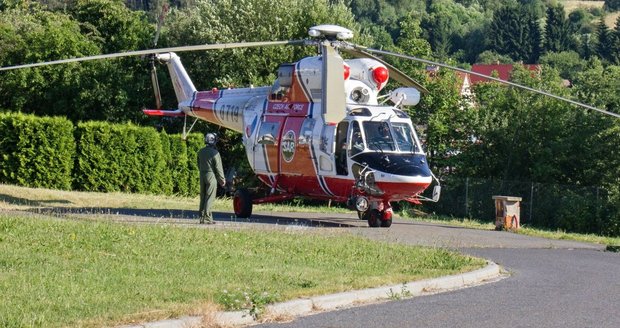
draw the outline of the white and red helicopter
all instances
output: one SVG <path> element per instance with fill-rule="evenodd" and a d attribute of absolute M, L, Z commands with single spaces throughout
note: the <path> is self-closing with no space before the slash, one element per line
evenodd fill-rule
<path fill-rule="evenodd" d="M 299 196 L 348 203 L 373 227 L 389 227 L 392 222 L 391 202 L 405 200 L 417 203 L 426 198 L 420 195 L 432 182 L 434 177 L 427 164 L 426 157 L 411 121 L 407 114 L 397 106 L 418 104 L 422 87 L 401 73 L 376 58 L 360 58 L 345 60 L 338 54 L 338 50 L 352 51 L 344 41 L 354 36 L 350 30 L 335 25 L 322 25 L 311 28 L 309 34 L 314 39 L 303 42 L 320 47 L 320 55 L 304 58 L 295 63 L 281 65 L 278 70 L 278 77 L 272 86 L 203 91 L 197 91 L 178 58 L 174 52 L 156 54 L 156 59 L 167 64 L 179 105 L 177 111 L 143 110 L 147 115 L 178 116 L 192 116 L 241 133 L 249 164 L 261 181 L 271 188 L 271 196 L 255 198 L 245 189 L 237 190 L 233 199 L 235 215 L 248 218 L 252 212 L 252 204 L 277 201 Z M 379 93 L 387 84 L 391 70 L 403 82 L 418 87 L 399 88 L 386 95 L 395 105 L 381 105 Z M 433 200 L 438 201 L 440 187 L 436 187 Z"/>
<path fill-rule="evenodd" d="M 541 94 L 617 117 L 620 115 L 518 84 L 439 63 L 401 54 L 363 47 L 346 41 L 353 37 L 352 31 L 336 25 L 319 25 L 309 29 L 310 40 L 213 44 L 145 50 L 78 58 L 0 68 L 0 71 L 14 69 L 92 60 L 133 56 L 148 56 L 167 65 L 178 102 L 178 110 L 162 110 L 155 65 L 151 71 L 158 109 L 144 109 L 146 115 L 161 116 L 194 117 L 241 133 L 249 164 L 261 181 L 270 187 L 271 193 L 265 197 L 254 197 L 245 189 L 237 189 L 233 201 L 235 214 L 243 219 L 252 215 L 252 204 L 280 201 L 297 196 L 342 202 L 358 212 L 358 218 L 367 220 L 370 227 L 390 227 L 392 223 L 392 202 L 403 200 L 419 204 L 421 200 L 438 201 L 441 189 L 440 184 L 429 168 L 425 154 L 411 120 L 402 107 L 416 105 L 425 89 L 406 75 L 372 54 L 389 55 L 464 72 Z M 279 65 L 277 80 L 271 86 L 202 91 L 197 91 L 175 52 L 250 47 L 276 46 L 278 45 L 310 45 L 319 48 L 319 55 L 302 59 L 295 63 Z M 380 96 L 390 77 L 404 86 Z M 430 198 L 421 195 L 433 182 L 437 181 Z M 355 59 L 343 59 L 339 53 L 345 53 Z"/>

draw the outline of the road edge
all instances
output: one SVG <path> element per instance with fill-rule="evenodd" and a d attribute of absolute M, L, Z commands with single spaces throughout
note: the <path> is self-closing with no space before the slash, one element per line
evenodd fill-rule
<path fill-rule="evenodd" d="M 118 328 L 176 328 L 199 327 L 204 324 L 203 320 L 208 320 L 210 325 L 217 325 L 225 327 L 251 325 L 272 321 L 278 321 L 323 312 L 389 300 L 396 300 L 428 295 L 470 287 L 496 281 L 505 276 L 500 266 L 489 260 L 484 268 L 465 273 L 436 278 L 417 281 L 400 284 L 312 297 L 273 304 L 266 306 L 259 319 L 255 319 L 247 310 L 240 311 L 217 312 L 207 316 L 187 316 L 176 319 L 165 320 L 137 325 L 123 326 Z"/>

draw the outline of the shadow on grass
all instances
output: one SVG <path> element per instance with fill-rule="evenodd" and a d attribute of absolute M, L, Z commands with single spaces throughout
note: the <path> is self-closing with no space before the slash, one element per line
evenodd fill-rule
<path fill-rule="evenodd" d="M 9 195 L 4 194 L 0 194 L 0 201 L 2 201 L 11 204 L 29 206 L 43 206 L 54 203 L 66 204 L 70 204 L 71 202 L 63 199 L 41 200 L 33 200 L 25 198 L 16 197 Z"/>
<path fill-rule="evenodd" d="M 198 212 L 191 210 L 157 209 L 107 208 L 109 207 L 84 207 L 80 208 L 62 207 L 47 207 L 28 210 L 29 211 L 42 214 L 57 216 L 71 215 L 86 216 L 117 216 L 120 220 L 148 222 L 158 220 L 178 220 L 187 221 L 181 223 L 197 223 L 199 218 Z M 356 225 L 346 222 L 354 219 L 331 218 L 327 215 L 320 218 L 303 218 L 303 213 L 296 213 L 301 217 L 286 217 L 287 213 L 274 213 L 274 215 L 255 214 L 248 218 L 236 218 L 233 213 L 219 212 L 212 212 L 216 222 L 245 223 L 280 225 L 289 225 L 315 227 L 352 227 Z"/>

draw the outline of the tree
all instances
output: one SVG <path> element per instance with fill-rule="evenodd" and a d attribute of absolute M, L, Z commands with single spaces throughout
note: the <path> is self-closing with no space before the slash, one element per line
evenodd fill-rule
<path fill-rule="evenodd" d="M 139 57 L 58 65 L 7 72 L 0 81 L 0 107 L 9 110 L 46 115 L 65 116 L 73 121 L 96 120 L 145 122 L 146 118 L 140 110 L 152 102 L 152 89 L 145 63 Z M 44 10 L 39 6 L 0 12 L 0 40 L 7 50 L 0 53 L 0 63 L 4 66 L 87 56 L 101 54 L 102 50 L 113 52 L 140 49 L 152 42 L 152 28 L 141 14 L 132 12 L 119 1 L 98 0 L 94 1 L 78 1 L 65 12 Z"/>
<path fill-rule="evenodd" d="M 587 152 L 587 147 L 592 145 L 583 143 L 584 133 L 589 132 L 578 127 L 589 124 L 583 120 L 584 111 L 566 103 L 544 96 L 504 86 L 496 83 L 483 83 L 475 87 L 476 100 L 479 105 L 476 118 L 470 122 L 477 142 L 463 154 L 462 170 L 474 176 L 504 179 L 553 183 L 574 183 L 579 184 L 590 183 L 588 174 L 584 174 L 584 169 L 588 169 L 581 151 Z M 554 70 L 543 70 L 541 75 L 535 75 L 518 64 L 512 74 L 512 80 L 517 83 L 524 84 L 537 89 L 542 89 L 558 95 L 567 95 L 570 90 L 562 88 L 559 77 Z"/>
<path fill-rule="evenodd" d="M 577 52 L 573 51 L 565 51 L 563 52 L 550 52 L 544 55 L 540 59 L 540 64 L 551 67 L 557 70 L 562 78 L 570 80 L 574 80 L 577 74 L 583 71 L 587 66 L 587 61 L 583 60 Z M 545 66 L 543 70 L 547 69 Z"/>
<path fill-rule="evenodd" d="M 396 42 L 396 46 L 393 50 L 398 53 L 402 53 L 423 58 L 428 58 L 432 52 L 430 44 L 422 36 L 422 30 L 420 24 L 420 20 L 412 14 L 405 17 L 400 24 L 400 34 Z M 421 72 L 422 65 L 418 63 L 407 60 L 391 59 L 396 65 L 398 67 L 408 74 L 422 78 L 425 76 L 422 70 L 422 74 Z"/>
<path fill-rule="evenodd" d="M 612 52 L 611 54 L 612 40 L 612 35 L 609 30 L 603 18 L 601 18 L 597 27 L 596 36 L 597 34 L 596 53 L 601 59 L 607 60 L 611 60 Z"/>
<path fill-rule="evenodd" d="M 7 66 L 53 60 L 63 58 L 79 57 L 98 54 L 99 50 L 96 44 L 81 34 L 79 24 L 64 14 L 45 11 L 38 6 L 24 9 L 10 9 L 0 13 L 0 41 L 4 51 L 0 52 L 0 65 Z M 80 112 L 79 103 L 75 102 L 79 95 L 78 88 L 82 74 L 94 65 L 69 64 L 62 67 L 56 66 L 7 71 L 0 80 L 0 108 L 5 110 L 20 111 L 42 115 L 61 115 L 68 114 L 67 109 Z"/>
<path fill-rule="evenodd" d="M 91 38 L 98 43 L 103 53 L 111 53 L 125 51 L 145 49 L 153 46 L 152 42 L 154 35 L 154 31 L 152 27 L 148 22 L 143 12 L 132 11 L 127 9 L 122 0 L 77 0 L 77 2 L 68 10 L 73 18 L 81 23 L 82 33 L 86 35 L 91 35 Z"/>
<path fill-rule="evenodd" d="M 615 27 L 612 33 L 611 34 L 611 48 L 610 46 L 611 54 L 611 58 L 612 62 L 618 65 L 620 65 L 620 15 L 616 20 Z"/>
<path fill-rule="evenodd" d="M 611 12 L 614 11 L 620 10 L 620 0 L 605 0 L 604 3 L 604 7 L 606 10 Z"/>
<path fill-rule="evenodd" d="M 468 39 L 484 26 L 488 19 L 478 6 L 474 6 L 466 7 L 453 1 L 443 0 L 429 2 L 426 15 L 423 15 L 421 25 L 424 31 L 425 36 L 431 45 L 436 56 L 440 58 L 445 58 L 460 49 L 465 57 L 472 57 L 472 52 L 480 49 L 480 42 L 472 42 Z M 472 49 L 463 49 L 468 42 L 472 47 Z M 478 47 L 474 45 L 478 43 Z"/>
<path fill-rule="evenodd" d="M 481 53 L 480 53 L 476 59 L 476 63 L 487 64 L 495 64 L 499 63 L 504 64 L 511 64 L 515 62 L 509 57 L 504 55 L 501 55 L 493 51 L 487 50 Z"/>
<path fill-rule="evenodd" d="M 325 23 L 336 24 L 356 30 L 357 26 L 350 11 L 342 4 L 327 5 L 324 1 L 277 0 L 236 1 L 232 0 L 201 0 L 196 2 L 196 6 L 180 10 L 172 10 L 166 24 L 166 29 L 162 31 L 161 46 L 174 46 L 221 43 L 245 41 L 294 40 L 306 38 L 308 27 Z M 274 47 L 242 48 L 238 49 L 184 53 L 180 55 L 190 77 L 201 77 L 193 80 L 198 89 L 210 89 L 214 87 L 237 87 L 253 85 L 269 85 L 274 81 L 278 66 L 282 63 L 295 61 L 306 55 L 316 54 L 316 49 L 309 47 L 295 47 L 281 46 Z"/>
<path fill-rule="evenodd" d="M 549 6 L 547 10 L 545 30 L 545 50 L 549 52 L 560 52 L 570 49 L 571 43 L 569 27 L 566 19 L 564 9 L 562 5 L 558 5 L 556 6 Z"/>
<path fill-rule="evenodd" d="M 490 50 L 496 51 L 497 53 L 507 55 L 516 61 L 526 61 L 530 63 L 536 62 L 540 54 L 541 36 L 540 27 L 536 16 L 524 6 L 511 5 L 501 8 L 495 12 L 488 33 L 488 42 Z"/>

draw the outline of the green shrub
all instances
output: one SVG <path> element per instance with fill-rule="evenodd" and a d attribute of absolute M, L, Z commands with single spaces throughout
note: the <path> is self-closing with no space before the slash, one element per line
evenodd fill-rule
<path fill-rule="evenodd" d="M 169 152 L 170 156 L 167 158 L 168 162 L 167 167 L 170 173 L 172 184 L 172 193 L 183 196 L 190 196 L 189 191 L 189 186 L 188 182 L 189 178 L 189 174 L 187 150 L 186 142 L 182 140 L 180 135 L 167 135 L 165 132 L 161 134 L 163 139 L 166 138 L 168 143 Z"/>
<path fill-rule="evenodd" d="M 76 187 L 83 190 L 94 191 L 116 191 L 146 193 L 171 193 L 169 172 L 166 168 L 166 160 L 162 145 L 162 141 L 155 129 L 140 127 L 128 124 L 124 125 L 101 122 L 79 123 L 76 132 L 78 150 L 75 177 Z"/>
<path fill-rule="evenodd" d="M 37 117 L 33 115 L 26 115 L 19 113 L 0 114 L 0 182 L 32 187 L 40 187 L 58 189 L 71 189 L 71 174 L 74 163 L 76 145 L 73 136 L 74 125 L 66 119 L 57 117 Z"/>

